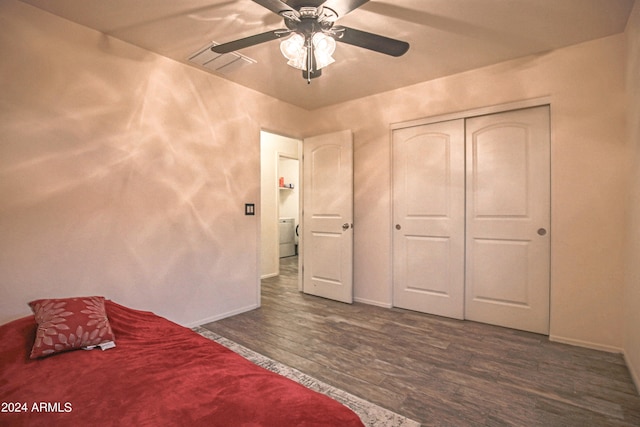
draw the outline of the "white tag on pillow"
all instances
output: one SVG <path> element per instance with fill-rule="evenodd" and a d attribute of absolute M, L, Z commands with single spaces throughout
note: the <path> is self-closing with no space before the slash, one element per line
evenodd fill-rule
<path fill-rule="evenodd" d="M 100 344 L 82 347 L 83 350 L 92 350 L 98 348 L 99 348 L 104 351 L 105 350 L 116 347 L 116 345 L 114 341 L 108 341 Z"/>
<path fill-rule="evenodd" d="M 116 347 L 116 345 L 114 341 L 108 341 L 98 345 L 99 348 L 104 351 L 105 350 L 110 349 Z"/>

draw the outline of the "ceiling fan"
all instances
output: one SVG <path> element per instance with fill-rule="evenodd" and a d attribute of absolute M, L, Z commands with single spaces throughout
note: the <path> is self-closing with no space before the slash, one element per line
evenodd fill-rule
<path fill-rule="evenodd" d="M 321 75 L 321 69 L 334 61 L 332 56 L 336 46 L 336 41 L 367 49 L 396 57 L 403 55 L 410 48 L 407 42 L 343 26 L 335 25 L 336 20 L 367 3 L 369 0 L 251 0 L 282 17 L 286 28 L 269 31 L 211 47 L 212 52 L 221 54 L 228 53 L 280 38 L 286 38 L 281 42 L 280 49 L 290 65 L 301 70 L 308 83 Z"/>

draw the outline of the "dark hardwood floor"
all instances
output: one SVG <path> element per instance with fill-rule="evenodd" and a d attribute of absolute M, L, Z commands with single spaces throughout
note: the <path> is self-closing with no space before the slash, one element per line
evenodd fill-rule
<path fill-rule="evenodd" d="M 297 290 L 297 258 L 282 259 L 280 276 L 262 281 L 262 308 L 202 326 L 256 351 L 360 397 L 420 422 L 426 426 L 640 426 L 640 399 L 621 355 L 550 342 L 545 336 L 466 321 L 460 321 L 398 309 L 388 309 L 357 303 L 349 305 L 303 294 Z"/>

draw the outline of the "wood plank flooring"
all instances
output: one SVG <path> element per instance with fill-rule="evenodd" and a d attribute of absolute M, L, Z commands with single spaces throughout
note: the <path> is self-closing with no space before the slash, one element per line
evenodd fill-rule
<path fill-rule="evenodd" d="M 545 336 L 466 321 L 460 321 L 403 310 L 382 308 L 359 303 L 349 305 L 303 294 L 297 290 L 297 258 L 282 259 L 280 276 L 262 280 L 262 308 L 202 326 L 256 351 L 360 397 L 420 422 L 425 426 L 640 426 L 640 399 L 621 355 L 550 342 Z"/>

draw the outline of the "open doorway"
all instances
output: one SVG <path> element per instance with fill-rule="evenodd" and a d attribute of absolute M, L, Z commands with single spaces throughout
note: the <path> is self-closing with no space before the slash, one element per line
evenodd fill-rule
<path fill-rule="evenodd" d="M 279 239 L 279 228 L 284 210 L 280 201 L 291 197 L 292 192 L 299 194 L 292 206 L 298 205 L 300 224 L 294 222 L 294 229 L 299 227 L 298 246 L 298 289 L 305 293 L 348 303 L 353 302 L 353 137 L 350 129 L 307 138 L 303 141 L 261 131 L 261 254 L 261 279 L 279 276 L 280 272 L 281 249 Z M 297 160 L 298 174 L 298 185 L 293 183 L 293 178 L 284 175 L 287 162 L 293 159 Z M 301 214 L 300 206 L 304 206 L 305 216 Z"/>
<path fill-rule="evenodd" d="M 261 131 L 261 251 L 260 255 L 261 267 L 261 279 L 278 276 L 281 272 L 280 261 L 286 261 L 287 266 L 281 270 L 291 274 L 290 264 L 294 263 L 297 277 L 297 251 L 299 240 L 297 233 L 300 216 L 300 165 L 302 141 L 298 139 Z"/>

